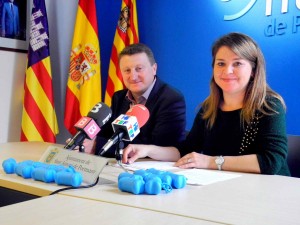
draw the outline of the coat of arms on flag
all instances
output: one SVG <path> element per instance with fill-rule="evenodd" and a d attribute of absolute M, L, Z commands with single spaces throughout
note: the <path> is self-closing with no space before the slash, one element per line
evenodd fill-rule
<path fill-rule="evenodd" d="M 78 82 L 77 86 L 78 90 L 84 82 L 88 80 L 95 74 L 96 74 L 96 70 L 95 66 L 99 63 L 99 59 L 97 56 L 97 52 L 95 48 L 90 44 L 84 45 L 86 46 L 81 46 L 81 44 L 80 44 L 74 48 L 71 52 L 70 67 L 70 72 L 69 70 L 71 80 L 75 81 L 73 82 Z"/>

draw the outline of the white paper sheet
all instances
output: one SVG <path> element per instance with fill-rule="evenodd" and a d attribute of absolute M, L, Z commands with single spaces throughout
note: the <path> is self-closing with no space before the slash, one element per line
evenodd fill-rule
<path fill-rule="evenodd" d="M 170 162 L 152 161 L 146 160 L 148 161 L 141 161 L 135 162 L 129 165 L 123 164 L 123 165 L 127 170 L 136 171 L 134 170 L 154 168 L 158 170 L 166 171 L 170 171 L 177 174 L 181 174 L 185 176 L 187 179 L 187 184 L 194 185 L 206 185 L 235 178 L 242 176 L 241 174 L 229 173 L 228 173 L 224 171 L 216 171 L 201 169 L 181 169 L 177 167 L 174 166 L 175 162 Z"/>
<path fill-rule="evenodd" d="M 181 174 L 187 177 L 187 184 L 196 185 L 206 185 L 211 184 L 217 182 L 223 181 L 239 177 L 242 175 L 238 174 L 230 173 L 223 172 L 206 170 L 202 169 L 188 169 L 178 172 L 175 173 L 180 174 Z"/>

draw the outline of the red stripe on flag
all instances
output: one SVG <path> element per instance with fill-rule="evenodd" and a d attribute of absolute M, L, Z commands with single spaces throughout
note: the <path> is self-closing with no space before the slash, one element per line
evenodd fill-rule
<path fill-rule="evenodd" d="M 119 79 L 122 83 L 123 85 L 123 89 L 124 87 L 123 78 L 121 73 L 118 61 L 118 58 L 117 51 L 113 45 L 113 47 L 112 58 L 110 59 L 114 62 L 116 70 L 116 74 Z"/>
<path fill-rule="evenodd" d="M 129 6 L 129 4 L 132 4 L 132 1 L 130 0 L 124 0 L 122 1 L 126 4 L 125 5 Z"/>
<path fill-rule="evenodd" d="M 118 65 L 118 53 L 117 49 L 115 45 L 113 45 L 112 50 L 111 59 L 113 62 L 116 68 L 120 67 Z"/>
<path fill-rule="evenodd" d="M 20 140 L 24 142 L 28 141 L 28 140 L 23 131 L 23 129 L 21 129 L 21 135 Z"/>
<path fill-rule="evenodd" d="M 79 3 L 78 3 L 84 13 L 94 29 L 98 37 L 97 17 L 96 12 L 96 8 L 95 1 L 85 0 L 79 0 Z"/>
<path fill-rule="evenodd" d="M 52 88 L 52 79 L 49 74 L 46 68 L 42 62 L 43 61 L 39 61 L 39 62 L 31 66 L 31 67 L 35 74 L 44 91 L 48 98 L 51 103 L 51 104 L 54 109 L 54 104 Z"/>
<path fill-rule="evenodd" d="M 133 35 L 134 43 L 140 42 L 139 41 L 139 40 L 135 24 L 134 23 L 133 17 L 130 18 L 130 22 L 131 26 L 130 27 L 132 31 Z M 137 9 L 133 7 L 133 4 L 131 4 L 131 12 L 132 14 L 136 13 L 136 14 L 138 13 L 133 11 Z"/>
<path fill-rule="evenodd" d="M 117 71 L 117 75 L 121 82 L 122 82 L 123 88 L 125 87 L 122 76 L 120 69 L 118 67 Z"/>
<path fill-rule="evenodd" d="M 80 104 L 77 98 L 69 88 L 67 85 L 66 95 L 65 110 L 65 114 L 64 123 L 66 127 L 73 136 L 77 131 L 74 126 L 77 121 L 81 118 L 80 109 L 79 111 L 80 105 Z"/>
<path fill-rule="evenodd" d="M 120 70 L 118 59 L 119 61 L 118 57 L 118 53 L 116 48 L 115 45 L 113 45 L 111 59 L 113 62 L 115 66 L 116 70 L 116 74 L 119 79 L 122 83 L 123 85 L 123 89 L 125 86 L 123 82 L 123 78 Z"/>
<path fill-rule="evenodd" d="M 27 83 L 26 85 L 25 83 L 24 88 L 26 94 L 26 98 L 24 98 L 24 108 L 25 108 L 28 115 L 31 119 L 36 128 L 45 142 L 55 142 L 55 135 L 52 131 L 45 119 L 40 109 L 36 103 L 28 88 Z"/>
<path fill-rule="evenodd" d="M 114 93 L 115 88 L 114 83 L 110 76 L 108 76 L 107 81 L 107 86 L 106 91 L 109 96 L 110 96 L 111 98 Z"/>
<path fill-rule="evenodd" d="M 120 38 L 120 41 L 124 41 L 123 42 L 125 46 L 129 45 L 129 40 L 130 42 L 129 37 L 126 32 L 125 34 L 121 29 L 120 31 L 119 27 L 117 27 L 117 31 Z"/>
<path fill-rule="evenodd" d="M 119 79 L 120 81 L 124 80 L 122 78 L 122 75 L 119 68 L 118 61 L 118 54 L 117 49 L 114 44 L 112 48 L 111 60 L 114 65 L 116 69 L 116 75 Z M 111 98 L 115 91 L 115 87 L 114 82 L 111 77 L 112 76 L 108 76 L 107 83 L 107 90 L 106 90 Z M 124 89 L 124 85 L 123 83 L 123 87 Z"/>

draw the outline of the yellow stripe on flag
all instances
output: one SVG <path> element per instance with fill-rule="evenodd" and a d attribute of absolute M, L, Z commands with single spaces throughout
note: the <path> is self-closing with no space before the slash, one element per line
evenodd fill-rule
<path fill-rule="evenodd" d="M 22 126 L 27 128 L 25 129 L 23 129 L 23 133 L 24 133 L 28 140 L 40 141 L 42 142 L 44 141 L 42 137 L 36 128 L 36 127 L 27 113 L 24 107 L 23 109 L 22 122 Z"/>
<path fill-rule="evenodd" d="M 40 84 L 36 76 L 31 67 L 27 69 L 26 76 L 26 82 L 28 86 L 28 88 L 35 101 L 42 113 L 53 133 L 57 133 L 58 128 L 56 115 L 54 111 L 54 112 L 48 109 L 54 108 L 49 100 L 49 99 L 45 93 L 43 88 Z M 30 76 L 30 81 L 28 80 L 29 78 Z"/>
<path fill-rule="evenodd" d="M 120 86 L 120 84 L 123 88 L 123 85 L 119 78 L 117 76 L 117 71 L 115 65 L 112 61 L 111 59 L 110 61 L 109 74 L 111 74 L 110 78 L 114 81 L 116 82 L 114 82 L 115 86 L 121 87 Z"/>

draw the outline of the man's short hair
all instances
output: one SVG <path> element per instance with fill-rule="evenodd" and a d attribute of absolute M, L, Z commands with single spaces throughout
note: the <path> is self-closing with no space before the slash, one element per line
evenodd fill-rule
<path fill-rule="evenodd" d="M 137 43 L 126 46 L 120 53 L 119 56 L 119 63 L 121 59 L 121 58 L 126 55 L 132 55 L 140 53 L 145 53 L 147 56 L 149 60 L 151 65 L 155 64 L 156 62 L 152 51 L 147 45 L 140 43 Z"/>

